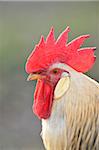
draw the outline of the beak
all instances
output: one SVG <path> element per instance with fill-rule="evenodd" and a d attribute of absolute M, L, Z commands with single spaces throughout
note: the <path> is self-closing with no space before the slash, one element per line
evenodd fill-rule
<path fill-rule="evenodd" d="M 27 79 L 27 81 L 40 79 L 41 77 L 41 75 L 37 74 L 30 74 Z"/>

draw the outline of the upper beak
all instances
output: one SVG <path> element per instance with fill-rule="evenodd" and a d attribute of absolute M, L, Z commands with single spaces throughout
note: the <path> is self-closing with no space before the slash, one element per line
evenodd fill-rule
<path fill-rule="evenodd" d="M 32 74 L 32 73 L 28 76 L 27 81 L 40 79 L 41 77 L 41 75 L 37 74 Z"/>

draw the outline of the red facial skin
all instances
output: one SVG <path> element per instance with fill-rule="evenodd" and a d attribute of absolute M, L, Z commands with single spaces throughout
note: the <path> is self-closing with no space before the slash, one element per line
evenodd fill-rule
<path fill-rule="evenodd" d="M 65 71 L 62 69 L 56 68 L 54 69 L 44 73 L 43 71 L 41 74 L 42 76 L 45 75 L 45 80 L 49 82 L 51 85 L 55 87 L 58 81 L 61 77 L 61 74 Z"/>
<path fill-rule="evenodd" d="M 64 71 L 64 70 L 56 68 L 57 69 L 54 69 L 50 71 L 43 71 L 38 73 L 41 75 L 41 79 L 39 79 L 37 83 L 36 88 L 34 95 L 34 98 L 33 111 L 38 117 L 38 118 L 42 119 L 46 119 L 50 117 L 51 113 L 52 106 L 53 102 L 54 90 L 57 83 L 61 77 L 61 75 Z"/>

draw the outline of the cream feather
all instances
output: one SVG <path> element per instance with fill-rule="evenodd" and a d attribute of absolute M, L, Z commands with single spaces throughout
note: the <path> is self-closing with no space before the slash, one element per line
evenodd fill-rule
<path fill-rule="evenodd" d="M 60 99 L 61 100 L 54 100 L 52 111 L 50 118 L 46 120 L 42 120 L 42 133 L 41 133 L 44 144 L 46 149 L 49 150 L 98 150 L 99 148 L 99 84 L 85 75 L 81 73 L 79 73 L 70 67 L 64 64 L 58 63 L 60 64 L 55 64 L 50 68 L 61 68 L 66 70 L 70 72 L 71 79 L 70 86 L 68 90 Z"/>

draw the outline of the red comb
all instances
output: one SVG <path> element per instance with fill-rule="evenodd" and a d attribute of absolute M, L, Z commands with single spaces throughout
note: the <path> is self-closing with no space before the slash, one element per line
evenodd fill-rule
<path fill-rule="evenodd" d="M 95 61 L 94 50 L 96 49 L 95 47 L 81 48 L 80 47 L 84 42 L 88 37 L 89 39 L 89 35 L 84 35 L 80 36 L 69 43 L 67 45 L 68 37 L 68 32 L 71 30 L 69 29 L 71 28 L 67 27 L 64 32 L 63 31 L 56 41 L 54 35 L 54 31 L 53 27 L 52 27 L 49 34 L 46 39 L 46 41 L 44 41 L 44 37 L 42 36 L 41 35 L 41 39 L 39 43 L 32 52 L 29 57 L 26 64 L 26 71 L 27 73 L 31 73 L 36 71 L 45 69 L 47 68 L 54 63 L 59 62 L 64 63 L 68 65 L 74 69 L 79 72 L 85 72 L 89 70 L 93 65 Z"/>

